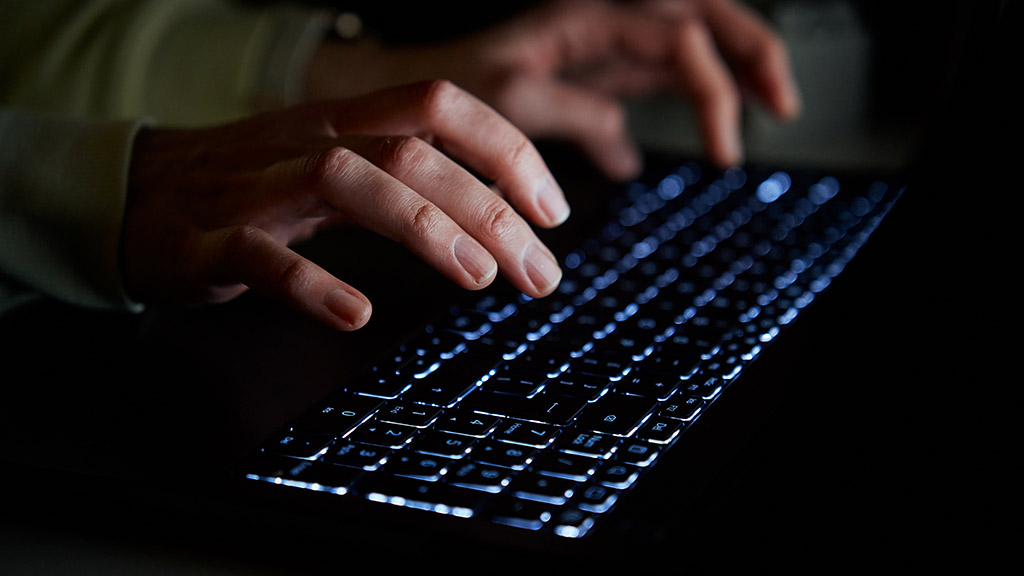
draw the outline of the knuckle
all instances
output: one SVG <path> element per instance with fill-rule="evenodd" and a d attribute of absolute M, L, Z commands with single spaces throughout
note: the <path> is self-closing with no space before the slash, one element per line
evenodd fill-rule
<path fill-rule="evenodd" d="M 399 135 L 401 136 L 389 136 L 382 139 L 380 143 L 379 161 L 381 168 L 390 173 L 403 172 L 420 164 L 426 156 L 428 145 L 422 139 L 412 136 Z"/>
<path fill-rule="evenodd" d="M 445 217 L 441 210 L 431 203 L 425 202 L 417 207 L 408 221 L 407 220 L 406 236 L 408 240 L 419 243 L 435 236 L 442 228 Z"/>
<path fill-rule="evenodd" d="M 531 142 L 525 137 L 519 137 L 517 133 L 515 137 L 509 138 L 508 145 L 504 147 L 505 153 L 498 158 L 502 160 L 502 165 L 507 167 L 516 168 L 530 165 L 535 155 L 535 150 Z"/>
<path fill-rule="evenodd" d="M 447 111 L 465 96 L 461 89 L 448 80 L 436 79 L 423 82 L 417 85 L 418 92 L 417 100 L 422 114 L 427 121 L 432 121 L 444 117 Z"/>
<path fill-rule="evenodd" d="M 227 231 L 223 238 L 221 250 L 221 255 L 224 260 L 229 262 L 238 260 L 246 257 L 260 239 L 264 232 L 255 226 L 244 225 L 234 227 Z"/>
<path fill-rule="evenodd" d="M 327 183 L 333 181 L 349 169 L 355 157 L 355 153 L 343 147 L 328 147 L 308 157 L 303 167 L 304 174 L 315 184 Z"/>
<path fill-rule="evenodd" d="M 480 233 L 486 238 L 499 243 L 504 241 L 516 234 L 519 229 L 520 221 L 518 214 L 507 204 L 503 202 L 493 202 L 483 212 Z"/>
<path fill-rule="evenodd" d="M 230 269 L 235 268 L 238 264 L 249 260 L 259 253 L 258 246 L 267 240 L 268 233 L 257 226 L 249 225 L 240 225 L 226 231 L 221 244 L 221 266 Z M 314 281 L 316 274 L 312 264 L 299 256 L 286 262 L 275 278 L 267 278 L 268 284 L 260 283 L 263 289 L 276 292 L 280 296 L 291 297 L 300 293 Z"/>
<path fill-rule="evenodd" d="M 315 275 L 312 267 L 309 262 L 301 258 L 295 258 L 286 264 L 279 276 L 277 280 L 277 286 L 281 294 L 287 296 L 294 296 L 304 293 L 309 286 L 313 283 Z"/>

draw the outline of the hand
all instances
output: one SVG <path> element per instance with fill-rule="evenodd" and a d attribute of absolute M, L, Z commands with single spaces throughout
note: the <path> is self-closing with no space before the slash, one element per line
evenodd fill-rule
<path fill-rule="evenodd" d="M 201 130 L 147 130 L 139 135 L 132 157 L 123 247 L 125 285 L 129 295 L 141 302 L 211 303 L 229 300 L 250 288 L 279 299 L 333 327 L 347 331 L 363 326 L 370 316 L 371 304 L 361 293 L 287 247 L 326 226 L 343 222 L 358 224 L 401 243 L 464 288 L 475 289 L 491 283 L 499 270 L 519 289 L 536 298 L 552 292 L 561 277 L 557 263 L 523 218 L 543 227 L 556 226 L 568 216 L 568 207 L 553 177 L 528 139 L 514 126 L 477 99 L 447 82 L 436 81 L 396 88 L 342 101 L 317 103 L 261 115 L 233 124 Z M 500 196 L 452 159 L 492 181 Z"/>
<path fill-rule="evenodd" d="M 785 48 L 775 33 L 755 14 L 731 0 L 651 0 L 630 3 L 595 0 L 559 0 L 497 27 L 460 40 L 434 46 L 394 47 L 366 45 L 324 44 L 311 67 L 308 86 L 311 98 L 329 97 L 420 78 L 446 78 L 485 100 L 529 136 L 565 139 L 578 145 L 610 177 L 621 180 L 636 175 L 642 161 L 627 131 L 622 97 L 669 91 L 683 93 L 693 100 L 709 159 L 722 166 L 733 165 L 743 159 L 740 134 L 741 94 L 753 95 L 781 118 L 794 118 L 800 110 L 799 96 L 793 82 Z"/>

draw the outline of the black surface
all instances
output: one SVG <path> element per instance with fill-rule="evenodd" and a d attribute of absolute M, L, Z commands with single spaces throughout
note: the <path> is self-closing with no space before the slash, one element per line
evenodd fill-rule
<path fill-rule="evenodd" d="M 346 231 L 307 246 L 305 252 L 369 292 L 378 314 L 364 333 L 337 335 L 253 294 L 221 307 L 187 310 L 154 310 L 140 317 L 84 311 L 48 301 L 21 311 L 3 322 L 4 349 L 22 368 L 6 381 L 3 418 L 4 492 L 13 526 L 37 527 L 45 537 L 65 526 L 71 539 L 101 537 L 131 551 L 154 547 L 168 554 L 211 555 L 230 565 L 330 571 L 337 555 L 387 555 L 390 563 L 421 561 L 419 550 L 406 559 L 395 555 L 387 526 L 374 532 L 362 517 L 295 510 L 239 506 L 236 493 L 219 493 L 222 468 L 343 380 L 446 298 L 452 287 L 392 244 Z M 948 377 L 957 365 L 936 362 L 935 351 L 947 349 L 945 324 L 930 314 L 932 277 L 907 261 L 919 247 L 920 214 L 901 202 L 846 272 L 799 320 L 686 435 L 696 452 L 679 451 L 678 463 L 662 465 L 626 505 L 650 512 L 670 529 L 657 540 L 626 548 L 644 558 L 684 556 L 689 565 L 804 563 L 827 553 L 849 554 L 871 538 L 861 558 L 908 545 L 908 534 L 943 538 L 960 529 L 950 519 L 961 514 L 949 471 L 938 465 L 951 451 L 940 441 L 944 410 L 956 394 Z M 576 195 L 592 194 L 599 182 L 573 181 L 581 160 L 555 147 L 548 157 L 562 158 L 567 188 Z M 535 547 L 513 555 L 509 547 L 475 547 L 479 555 L 507 554 L 507 561 L 552 562 Z M 366 263 L 384 259 L 338 250 L 351 244 L 369 248 L 403 265 L 381 272 Z M 554 246 L 593 214 L 581 207 L 573 224 L 550 238 Z M 612 539 L 617 545 L 651 527 L 628 525 Z M 49 470 L 54 463 L 76 461 L 84 476 Z M 117 473 L 117 483 L 92 482 L 94 471 Z M 444 536 L 442 549 L 459 540 Z M 180 491 L 197 483 L 199 492 Z"/>

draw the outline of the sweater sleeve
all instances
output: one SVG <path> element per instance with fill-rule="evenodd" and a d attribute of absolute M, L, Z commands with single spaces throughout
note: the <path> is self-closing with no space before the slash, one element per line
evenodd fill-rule
<path fill-rule="evenodd" d="M 290 4 L 266 3 L 245 4 L 224 0 L 0 0 L 4 16 L 0 23 L 0 101 L 3 105 L 84 117 L 127 118 L 145 115 L 161 123 L 183 127 L 226 122 L 268 107 L 292 104 L 302 98 L 306 67 L 330 20 L 324 12 Z"/>
<path fill-rule="evenodd" d="M 120 247 L 127 181 L 127 170 L 133 138 L 144 121 L 74 121 L 20 111 L 0 109 L 0 275 L 44 294 L 84 306 L 137 310 L 141 307 L 129 299 L 123 291 L 120 270 Z"/>
<path fill-rule="evenodd" d="M 28 294 L 41 293 L 81 305 L 141 309 L 124 294 L 119 271 L 120 242 L 131 145 L 144 117 L 160 124 L 185 127 L 227 122 L 269 107 L 291 104 L 302 99 L 307 64 L 330 22 L 326 13 L 286 4 L 266 3 L 243 4 L 225 0 L 0 0 L 0 147 L 0 310 Z"/>

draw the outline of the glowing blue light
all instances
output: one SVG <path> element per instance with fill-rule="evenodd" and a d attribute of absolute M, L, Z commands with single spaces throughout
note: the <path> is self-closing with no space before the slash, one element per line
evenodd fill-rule
<path fill-rule="evenodd" d="M 658 245 L 657 239 L 650 237 L 633 245 L 631 252 L 632 256 L 638 259 L 642 259 L 648 256 L 654 252 Z"/>
<path fill-rule="evenodd" d="M 673 174 L 663 179 L 659 184 L 657 188 L 657 192 L 658 196 L 667 201 L 679 196 L 685 187 L 685 183 L 682 177 L 676 174 Z"/>
<path fill-rule="evenodd" d="M 441 362 L 435 362 L 428 367 L 423 371 L 415 374 L 412 376 L 416 379 L 422 379 L 438 369 L 441 365 Z"/>
<path fill-rule="evenodd" d="M 554 528 L 554 533 L 559 536 L 569 538 L 579 538 L 587 534 L 592 528 L 594 524 L 594 520 L 590 518 L 586 518 L 579 526 L 560 525 Z"/>
<path fill-rule="evenodd" d="M 791 179 L 789 175 L 783 172 L 775 172 L 759 185 L 756 192 L 757 198 L 762 202 L 768 204 L 777 200 L 789 190 L 791 185 Z"/>
<path fill-rule="evenodd" d="M 809 199 L 816 204 L 820 205 L 825 203 L 836 195 L 839 189 L 839 181 L 832 177 L 826 177 L 811 186 L 808 191 Z"/>

